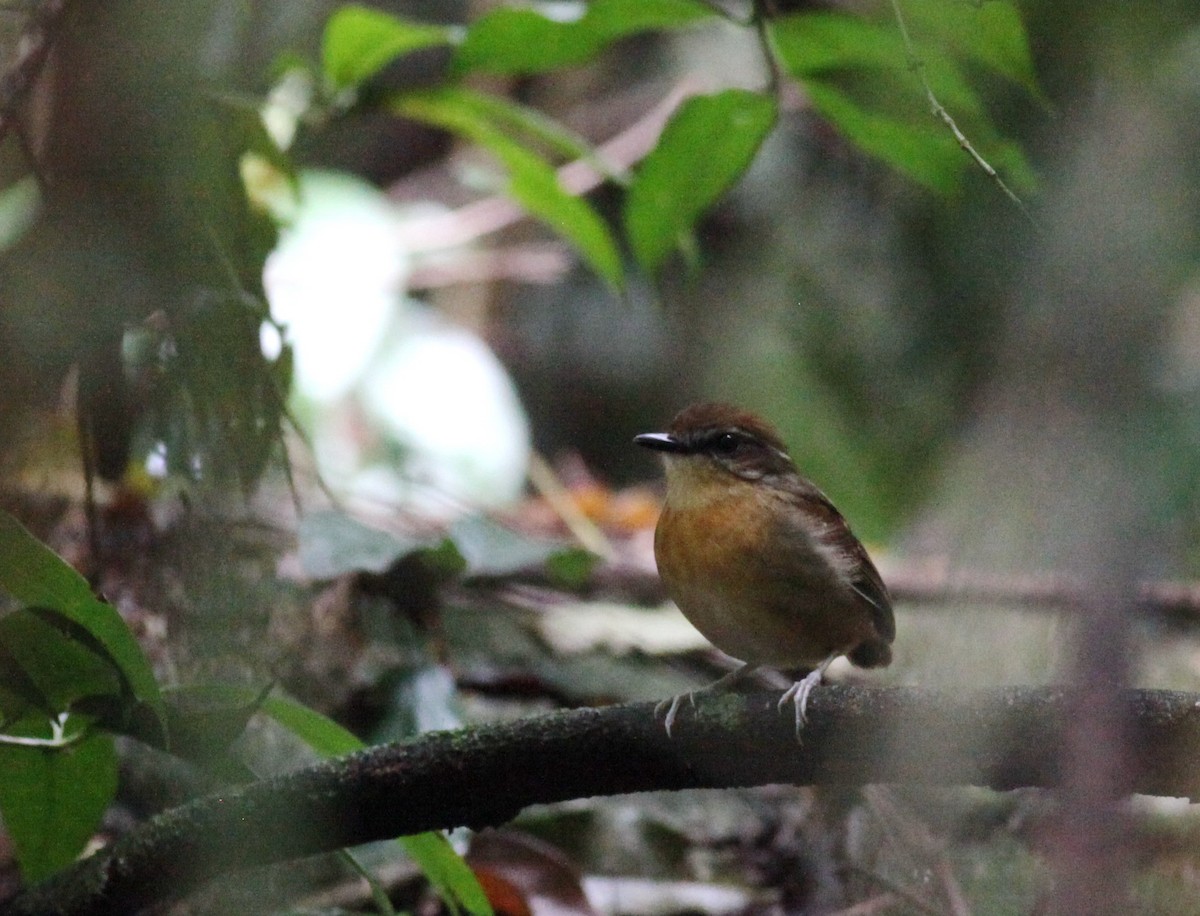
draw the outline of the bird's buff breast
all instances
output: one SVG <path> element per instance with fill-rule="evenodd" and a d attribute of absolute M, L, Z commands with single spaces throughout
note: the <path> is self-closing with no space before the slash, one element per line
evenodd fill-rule
<path fill-rule="evenodd" d="M 679 507 L 668 502 L 656 530 L 655 551 L 660 574 L 668 591 L 687 618 L 716 647 L 742 661 L 785 668 L 818 663 L 834 650 L 856 641 L 861 615 L 846 601 L 845 586 L 837 581 L 814 546 L 792 543 L 783 564 L 778 549 L 772 550 L 770 540 L 779 530 L 770 524 L 772 511 L 779 509 L 761 501 L 756 494 L 734 490 L 720 497 Z"/>

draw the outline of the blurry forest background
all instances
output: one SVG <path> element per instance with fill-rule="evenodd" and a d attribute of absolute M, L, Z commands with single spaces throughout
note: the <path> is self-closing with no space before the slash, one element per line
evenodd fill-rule
<path fill-rule="evenodd" d="M 888 91 L 847 65 L 846 85 L 916 113 L 955 157 L 949 166 L 898 165 L 908 133 L 867 142 L 779 73 L 779 116 L 745 173 L 650 270 L 623 244 L 615 271 L 507 198 L 493 134 L 388 99 L 445 85 L 453 62 L 444 41 L 420 42 L 363 81 L 330 86 L 328 24 L 340 5 L 326 0 L 192 0 L 182 3 L 72 1 L 0 9 L 0 91 L 0 505 L 78 568 L 134 629 L 162 685 L 274 685 L 373 742 L 549 709 L 664 697 L 719 676 L 724 662 L 670 610 L 654 579 L 651 541 L 660 490 L 658 467 L 630 442 L 696 399 L 731 400 L 778 424 L 799 467 L 829 494 L 870 548 L 899 602 L 895 665 L 864 681 L 964 688 L 1067 681 L 1198 690 L 1200 608 L 1184 583 L 1200 575 L 1200 285 L 1196 232 L 1200 186 L 1200 11 L 1194 4 L 1017 3 L 1034 75 L 1024 86 L 981 56 L 964 65 L 980 106 L 962 125 L 1022 203 L 1014 203 L 931 114 L 910 61 L 898 58 Z M 477 837 L 476 860 L 500 875 L 534 874 L 559 912 L 1032 912 L 1054 894 L 1053 805 L 1038 793 L 825 791 L 776 788 L 585 801 L 526 812 L 510 833 Z M 615 171 L 635 170 L 681 96 L 761 88 L 772 79 L 754 29 L 718 18 L 625 36 L 586 60 L 538 72 L 472 72 L 468 85 L 543 113 L 597 149 Z M 1200 884 L 1199 822 L 1188 804 L 1138 799 L 1129 892 L 1137 912 L 1194 912 Z M 187 912 L 268 911 L 306 894 L 330 907 L 357 904 L 314 895 L 333 872 L 313 867 L 213 888 Z M 123 744 L 120 789 L 100 831 L 109 838 L 189 792 Z M 921 57 L 938 53 L 937 18 L 993 15 L 1001 0 L 902 0 Z M 370 6 L 412 21 L 459 27 L 495 9 L 484 0 L 394 0 Z M 302 750 L 256 719 L 237 747 L 261 774 L 303 759 Z M 760 3 L 773 16 L 852 13 L 898 34 L 892 3 Z M 619 182 L 581 179 L 589 202 L 610 226 L 621 222 L 626 192 Z M 435 907 L 414 871 L 398 870 L 399 905 Z M 563 131 L 536 137 L 569 162 Z M 9 864 L 0 891 L 19 884 Z"/>

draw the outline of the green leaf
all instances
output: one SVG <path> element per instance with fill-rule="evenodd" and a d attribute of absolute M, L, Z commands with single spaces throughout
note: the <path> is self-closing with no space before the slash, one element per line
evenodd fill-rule
<path fill-rule="evenodd" d="M 152 669 L 134 637 L 117 611 L 110 605 L 95 598 L 86 580 L 56 554 L 35 538 L 10 514 L 0 510 L 0 588 L 24 604 L 53 610 L 82 627 L 103 649 L 117 666 L 136 699 L 152 712 L 160 732 L 164 728 L 165 710 Z"/>
<path fill-rule="evenodd" d="M 168 688 L 164 693 L 171 738 L 170 750 L 173 755 L 210 768 L 215 764 L 219 767 L 231 746 L 243 733 L 251 717 L 261 709 L 270 685 L 256 693 L 241 689 L 231 689 L 223 685 L 195 685 Z"/>
<path fill-rule="evenodd" d="M 693 97 L 682 104 L 667 124 L 654 150 L 643 160 L 630 187 L 624 209 L 625 226 L 634 254 L 643 269 L 653 273 L 690 233 L 700 216 L 739 178 L 774 125 L 777 113 L 774 98 L 743 90 L 731 89 L 713 95 Z"/>
<path fill-rule="evenodd" d="M 347 754 L 363 749 L 365 745 L 357 736 L 334 721 L 302 704 L 286 698 L 268 695 L 262 702 L 262 711 L 305 742 L 321 757 L 330 758 Z"/>
<path fill-rule="evenodd" d="M 82 607 L 95 600 L 90 587 L 84 578 L 51 550 L 35 538 L 10 514 L 0 509 L 0 588 L 26 605 L 49 607 L 63 610 L 73 607 Z"/>
<path fill-rule="evenodd" d="M 6 680 L 20 675 L 22 684 L 26 682 L 35 689 L 45 704 L 36 706 L 44 713 L 55 714 L 66 711 L 77 701 L 84 697 L 121 696 L 122 680 L 119 673 L 109 661 L 29 609 L 22 609 L 0 619 L 0 654 L 7 670 L 0 674 L 0 680 L 11 689 L 17 689 L 18 682 Z M 24 716 L 33 710 L 20 710 L 15 716 Z"/>
<path fill-rule="evenodd" d="M 298 534 L 298 551 L 302 567 L 309 576 L 319 579 L 330 579 L 348 573 L 362 571 L 382 573 L 400 558 L 416 550 L 436 546 L 441 538 L 420 539 L 404 538 L 366 525 L 337 510 L 321 510 L 306 514 L 300 523 Z"/>
<path fill-rule="evenodd" d="M 920 80 L 913 71 L 913 65 L 895 22 L 876 24 L 857 16 L 838 13 L 808 13 L 781 17 L 771 23 L 772 42 L 779 59 L 789 74 L 804 82 L 816 77 L 853 73 L 866 88 L 887 96 L 886 102 L 877 102 L 870 107 L 891 110 L 898 104 L 902 110 L 917 109 L 927 118 L 930 112 Z M 930 53 L 919 60 L 922 72 L 942 104 L 960 115 L 964 113 L 982 115 L 984 110 L 981 100 L 960 69 L 946 53 Z"/>
<path fill-rule="evenodd" d="M 1037 80 L 1027 34 L 1016 6 L 1010 2 L 964 3 L 948 3 L 943 0 L 903 0 L 903 11 L 918 42 L 933 38 L 939 46 L 961 58 L 970 60 L 1024 88 L 1040 100 L 1046 100 Z"/>
<path fill-rule="evenodd" d="M 531 9 L 497 7 L 471 24 L 455 56 L 454 69 L 459 74 L 471 70 L 510 75 L 538 73 L 586 62 L 619 39 L 639 32 L 682 27 L 718 16 L 715 9 L 700 0 L 594 0 L 585 6 L 580 4 L 583 14 L 577 18 L 553 18 Z"/>
<path fill-rule="evenodd" d="M 441 833 L 430 832 L 397 839 L 444 899 L 455 901 L 475 916 L 491 916 L 492 909 L 475 875 Z M 321 756 L 330 757 L 351 753 L 364 747 L 363 743 L 349 731 L 326 717 L 296 702 L 278 697 L 268 697 L 263 703 L 263 711 L 303 740 Z"/>
<path fill-rule="evenodd" d="M 446 100 L 453 99 L 454 104 L 473 117 L 532 149 L 536 144 L 545 147 L 546 153 L 568 158 L 589 160 L 602 174 L 611 174 L 612 170 L 600 161 L 587 141 L 555 120 L 534 109 L 521 105 L 503 97 L 479 92 L 461 87 L 441 91 Z"/>
<path fill-rule="evenodd" d="M 547 558 L 545 564 L 546 571 L 552 582 L 564 589 L 574 591 L 583 587 L 588 581 L 600 558 L 585 549 L 577 547 L 569 547 L 554 553 Z"/>
<path fill-rule="evenodd" d="M 586 201 L 567 192 L 559 182 L 554 168 L 543 158 L 514 140 L 481 109 L 472 93 L 454 88 L 394 95 L 391 108 L 399 115 L 446 129 L 487 149 L 504 165 L 509 176 L 505 190 L 526 209 L 571 243 L 595 272 L 615 289 L 623 288 L 624 278 L 619 251 L 607 226 Z"/>
<path fill-rule="evenodd" d="M 932 190 L 945 194 L 956 190 L 969 163 L 947 126 L 936 119 L 920 77 L 984 158 L 1004 170 L 1013 186 L 1030 190 L 1036 181 L 1020 148 L 999 136 L 981 97 L 955 59 L 972 62 L 1036 89 L 1023 30 L 1012 9 L 984 19 L 971 19 L 981 11 L 968 4 L 947 4 L 938 0 L 905 0 L 902 11 L 920 13 L 921 21 L 913 41 L 932 35 L 936 42 L 917 46 L 913 61 L 893 16 L 877 22 L 841 13 L 806 13 L 780 17 L 770 23 L 772 46 L 782 66 L 803 83 L 814 107 L 854 144 Z M 996 1 L 987 8 L 1008 7 Z"/>
<path fill-rule="evenodd" d="M 469 576 L 497 576 L 528 569 L 536 569 L 564 550 L 565 545 L 563 541 L 531 537 L 499 524 L 485 515 L 466 516 L 454 523 L 449 533 L 450 538 L 466 563 L 465 573 Z"/>
<path fill-rule="evenodd" d="M 348 5 L 336 11 L 327 24 L 323 38 L 322 65 L 327 79 L 337 89 L 351 88 L 371 77 L 394 59 L 421 48 L 447 44 L 453 41 L 454 34 L 451 29 L 434 25 L 410 22 L 377 10 L 357 5 Z"/>
<path fill-rule="evenodd" d="M 872 22 L 858 16 L 829 12 L 812 12 L 784 16 L 770 20 L 769 27 L 773 47 L 780 61 L 791 75 L 799 79 L 831 71 L 865 67 L 872 68 L 899 69 L 907 65 L 906 50 L 901 36 L 894 24 L 890 27 Z"/>
<path fill-rule="evenodd" d="M 0 814 L 14 845 L 23 876 L 31 883 L 39 882 L 74 861 L 98 827 L 102 816 L 115 794 L 117 785 L 117 760 L 111 736 L 96 734 L 60 750 L 6 745 L 0 745 Z"/>
<path fill-rule="evenodd" d="M 806 88 L 810 99 L 817 111 L 831 122 L 852 142 L 868 153 L 882 160 L 924 186 L 942 194 L 950 194 L 958 188 L 967 159 L 948 130 L 940 128 L 931 118 L 927 126 L 916 126 L 863 108 L 842 92 L 821 82 L 810 81 Z"/>
<path fill-rule="evenodd" d="M 399 839 L 406 852 L 420 868 L 444 899 L 455 900 L 473 916 L 492 916 L 493 910 L 484 891 L 473 871 L 457 853 L 442 833 L 428 832 Z"/>

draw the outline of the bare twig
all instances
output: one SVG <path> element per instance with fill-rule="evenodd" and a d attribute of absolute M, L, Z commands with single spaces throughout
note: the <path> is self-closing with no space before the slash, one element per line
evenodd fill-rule
<path fill-rule="evenodd" d="M 430 289 L 465 283 L 487 283 L 502 280 L 515 280 L 526 283 L 550 284 L 558 281 L 571 267 L 573 262 L 565 246 L 554 243 L 542 244 L 531 244 L 484 250 L 458 251 L 452 258 L 443 261 L 430 258 L 416 262 L 408 279 L 408 287 L 413 290 Z"/>
<path fill-rule="evenodd" d="M 901 898 L 889 891 L 872 897 L 850 906 L 830 913 L 829 916 L 874 916 L 879 913 L 885 913 L 894 909 L 897 904 L 901 902 Z"/>
<path fill-rule="evenodd" d="M 935 95 L 925 73 L 925 65 L 916 52 L 900 4 L 900 0 L 891 0 L 892 7 L 904 44 L 910 67 L 919 79 L 933 115 L 947 127 L 960 147 L 973 159 L 976 164 L 1018 209 L 1034 229 L 1040 228 L 1025 203 L 1007 184 L 992 165 L 980 154 Z"/>
<path fill-rule="evenodd" d="M 974 570 L 952 570 L 949 565 L 936 559 L 891 565 L 884 573 L 890 594 L 899 602 L 925 607 L 942 605 L 993 604 L 1034 609 L 1070 610 L 1083 608 L 1091 595 L 1087 582 L 1079 577 L 1051 573 L 1027 575 L 991 574 Z M 1178 624 L 1190 626 L 1200 625 L 1200 582 L 1146 581 L 1137 586 L 1134 603 L 1140 613 Z"/>
<path fill-rule="evenodd" d="M 869 786 L 864 789 L 864 797 L 877 817 L 893 831 L 907 846 L 915 848 L 924 858 L 933 860 L 933 870 L 941 884 L 950 913 L 954 916 L 970 916 L 971 910 L 946 853 L 946 842 L 934 835 L 922 821 L 896 798 L 894 793 L 882 786 Z"/>
<path fill-rule="evenodd" d="M 598 556 L 610 561 L 616 558 L 616 552 L 604 532 L 581 511 L 548 462 L 539 454 L 535 452 L 530 457 L 528 474 L 530 483 L 546 501 L 582 546 Z"/>
<path fill-rule="evenodd" d="M 929 916 L 946 916 L 945 912 L 914 892 L 869 869 L 859 866 L 851 866 L 851 871 L 888 893 L 883 896 L 889 896 Z"/>

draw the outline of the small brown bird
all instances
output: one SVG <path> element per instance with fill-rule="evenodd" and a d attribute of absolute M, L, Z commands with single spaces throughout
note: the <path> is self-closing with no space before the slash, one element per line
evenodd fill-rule
<path fill-rule="evenodd" d="M 845 654 L 855 665 L 866 668 L 887 666 L 896 630 L 891 603 L 882 578 L 843 517 L 819 489 L 799 474 L 775 428 L 755 415 L 724 404 L 702 403 L 686 408 L 673 419 L 666 432 L 637 435 L 634 442 L 662 453 L 667 479 L 667 498 L 654 535 L 658 569 L 669 594 L 692 624 L 718 648 L 744 663 L 707 689 L 729 685 L 759 667 L 791 668 L 816 666 L 783 694 L 778 706 L 794 702 L 797 737 L 806 719 L 807 698 L 833 660 Z M 668 706 L 665 723 L 669 735 L 681 702 L 693 694 L 683 694 L 660 704 L 656 712 Z"/>

